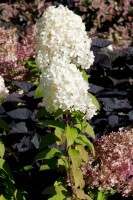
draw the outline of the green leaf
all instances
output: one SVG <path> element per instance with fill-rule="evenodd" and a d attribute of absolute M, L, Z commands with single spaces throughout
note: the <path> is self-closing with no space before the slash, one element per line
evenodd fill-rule
<path fill-rule="evenodd" d="M 32 169 L 33 169 L 35 168 L 31 165 L 26 165 L 28 166 L 24 166 L 23 169 L 23 170 L 28 171 Z"/>
<path fill-rule="evenodd" d="M 79 169 L 75 169 L 77 168 L 72 167 L 72 170 L 74 178 L 75 186 L 76 188 L 80 187 L 82 189 L 84 187 L 85 183 L 83 179 L 83 175 L 81 170 Z"/>
<path fill-rule="evenodd" d="M 88 195 L 86 195 L 82 189 L 77 188 L 76 191 L 77 196 L 79 199 L 92 200 Z"/>
<path fill-rule="evenodd" d="M 0 169 L 3 169 L 8 175 L 8 176 L 12 181 L 14 184 L 14 179 L 10 169 L 7 163 L 4 159 L 0 158 Z"/>
<path fill-rule="evenodd" d="M 36 115 L 37 120 L 38 119 L 42 117 L 47 117 L 51 116 L 51 114 L 47 112 L 45 108 L 43 107 L 39 109 Z"/>
<path fill-rule="evenodd" d="M 2 159 L 5 153 L 5 149 L 4 145 L 0 140 L 0 156 Z"/>
<path fill-rule="evenodd" d="M 88 153 L 85 149 L 83 145 L 76 145 L 75 148 L 76 151 L 77 149 L 80 153 L 81 156 L 82 154 L 82 159 L 86 164 L 88 162 L 89 158 Z"/>
<path fill-rule="evenodd" d="M 68 167 L 68 163 L 66 157 L 65 156 L 61 156 L 58 160 L 58 169 L 59 167 L 61 171 L 61 168 L 63 172 L 64 171 L 64 167 L 67 172 Z"/>
<path fill-rule="evenodd" d="M 93 156 L 95 155 L 95 152 L 93 144 L 91 143 L 89 139 L 86 139 L 88 138 L 84 135 L 79 135 L 75 141 L 77 144 L 82 144 L 84 146 L 88 146 Z"/>
<path fill-rule="evenodd" d="M 88 83 L 88 81 L 89 75 L 85 72 L 86 71 L 82 69 L 80 70 L 82 74 L 82 76 L 87 83 Z"/>
<path fill-rule="evenodd" d="M 55 111 L 54 116 L 55 119 L 57 119 L 63 115 L 63 113 L 62 109 L 59 108 L 59 109 Z"/>
<path fill-rule="evenodd" d="M 74 125 L 74 126 L 80 130 L 82 129 L 81 123 L 80 125 L 79 123 Z"/>
<path fill-rule="evenodd" d="M 57 138 L 56 141 L 57 145 L 62 145 L 66 140 L 66 135 L 64 131 L 61 130 L 63 129 L 57 128 L 56 128 L 54 133 Z"/>
<path fill-rule="evenodd" d="M 63 130 L 65 130 L 65 124 L 64 124 L 61 122 L 54 120 L 47 120 L 45 121 L 41 121 L 41 123 L 44 127 L 45 126 L 56 128 L 59 128 Z"/>
<path fill-rule="evenodd" d="M 1 128 L 6 131 L 9 131 L 9 126 L 1 117 L 0 120 L 0 128 Z"/>
<path fill-rule="evenodd" d="M 67 141 L 67 145 L 68 147 L 72 145 L 77 137 L 78 133 L 77 129 L 75 128 L 71 128 L 68 124 L 65 130 L 66 132 Z"/>
<path fill-rule="evenodd" d="M 49 170 L 58 170 L 57 161 L 57 159 L 55 158 L 50 159 L 44 160 L 44 161 L 40 168 L 40 171 Z"/>
<path fill-rule="evenodd" d="M 34 98 L 35 99 L 41 98 L 44 97 L 44 94 L 41 83 L 36 89 L 35 91 Z"/>
<path fill-rule="evenodd" d="M 58 193 L 60 194 L 57 194 L 50 198 L 47 199 L 49 200 L 64 200 L 65 196 L 65 195 Z"/>
<path fill-rule="evenodd" d="M 108 197 L 106 194 L 105 195 L 103 190 L 99 190 L 98 193 L 98 195 L 97 200 L 107 200 L 107 196 Z"/>
<path fill-rule="evenodd" d="M 54 186 L 63 185 L 65 188 L 67 186 L 66 181 L 64 177 L 60 177 L 54 182 Z"/>
<path fill-rule="evenodd" d="M 57 142 L 55 141 L 58 139 L 55 135 L 54 133 L 50 133 L 46 134 L 46 135 L 42 137 L 42 139 L 40 143 L 40 147 L 38 148 L 42 149 L 48 146 L 49 145 L 51 145 Z"/>
<path fill-rule="evenodd" d="M 3 195 L 0 195 L 0 200 L 6 200 Z"/>
<path fill-rule="evenodd" d="M 83 130 L 91 136 L 91 137 L 95 139 L 95 134 L 92 126 L 88 123 L 87 122 L 85 129 Z"/>
<path fill-rule="evenodd" d="M 100 106 L 98 101 L 97 100 L 95 96 L 94 96 L 90 93 L 88 93 L 88 95 L 92 100 L 93 105 L 94 104 L 98 111 L 99 109 L 100 111 Z"/>
<path fill-rule="evenodd" d="M 79 151 L 76 150 L 71 148 L 72 147 L 69 147 L 68 152 L 70 157 L 72 161 L 73 167 L 77 169 L 78 168 L 80 167 L 82 159 L 82 157 L 81 159 L 82 155 L 80 155 Z"/>
<path fill-rule="evenodd" d="M 59 149 L 54 148 L 50 148 L 45 150 L 44 150 L 38 153 L 35 157 L 34 162 L 38 160 L 45 159 L 50 159 L 54 157 L 58 157 L 62 155 L 61 151 L 57 150 Z"/>
<path fill-rule="evenodd" d="M 64 200 L 64 199 L 67 195 L 67 191 L 65 187 L 62 185 L 58 185 L 56 186 L 52 186 L 48 187 L 45 189 L 44 189 L 42 193 L 45 194 L 52 194 L 52 197 L 50 198 L 58 198 L 56 197 L 61 198 L 63 197 L 63 200 Z M 56 196 L 60 194 L 62 196 Z"/>

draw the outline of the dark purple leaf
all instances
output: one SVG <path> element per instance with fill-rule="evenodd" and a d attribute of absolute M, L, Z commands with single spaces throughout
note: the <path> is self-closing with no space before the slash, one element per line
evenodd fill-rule
<path fill-rule="evenodd" d="M 0 107 L 0 114 L 6 113 L 5 112 L 5 110 L 3 106 L 1 104 Z"/>
<path fill-rule="evenodd" d="M 35 85 L 33 83 L 29 82 L 22 82 L 14 81 L 14 84 L 20 88 L 25 92 L 27 92 Z"/>
<path fill-rule="evenodd" d="M 11 130 L 10 133 L 20 133 L 27 134 L 28 132 L 28 128 L 27 130 L 26 123 L 24 122 L 19 122 L 21 123 L 17 123 L 11 126 Z"/>
<path fill-rule="evenodd" d="M 92 38 L 92 44 L 90 45 L 95 46 L 101 48 L 106 47 L 114 43 L 111 41 L 100 38 Z"/>
<path fill-rule="evenodd" d="M 127 99 L 124 99 L 120 100 L 116 98 L 99 98 L 99 100 L 103 102 L 105 106 L 109 107 L 107 108 L 116 109 L 123 109 L 121 110 L 126 109 L 131 109 L 132 107 L 129 103 Z"/>
<path fill-rule="evenodd" d="M 8 96 L 6 101 L 9 102 L 26 102 L 20 98 L 24 97 L 23 96 L 23 95 L 15 93 L 13 93 L 9 95 Z"/>
<path fill-rule="evenodd" d="M 25 120 L 31 118 L 32 114 L 32 111 L 27 109 L 28 108 L 19 108 L 14 110 L 13 110 L 9 112 L 7 112 L 7 115 L 14 119 L 18 119 Z"/>
<path fill-rule="evenodd" d="M 118 125 L 119 121 L 119 117 L 116 115 L 112 115 L 108 117 L 108 120 L 109 124 L 112 128 Z"/>
<path fill-rule="evenodd" d="M 37 150 L 39 147 L 39 140 L 36 132 L 35 134 L 31 141 L 36 148 Z"/>

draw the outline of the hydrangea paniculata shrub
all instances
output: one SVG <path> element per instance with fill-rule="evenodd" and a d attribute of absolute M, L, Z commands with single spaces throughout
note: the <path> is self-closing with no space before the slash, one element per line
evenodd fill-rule
<path fill-rule="evenodd" d="M 125 130 L 121 128 L 118 132 L 113 132 L 109 135 L 105 136 L 103 136 L 95 142 L 94 146 L 95 148 L 95 152 L 96 156 L 94 158 L 90 156 L 89 162 L 87 165 L 82 168 L 84 172 L 84 176 L 86 181 L 86 183 L 90 189 L 92 189 L 96 188 L 100 190 L 115 190 L 119 193 L 123 193 L 121 195 L 126 197 L 132 195 L 133 197 L 133 130 Z"/>

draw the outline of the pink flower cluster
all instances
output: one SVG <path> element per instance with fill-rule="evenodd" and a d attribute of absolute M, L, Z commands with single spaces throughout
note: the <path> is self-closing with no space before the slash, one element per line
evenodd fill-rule
<path fill-rule="evenodd" d="M 19 42 L 19 39 L 17 33 L 17 29 L 15 28 L 6 28 L 3 26 L 1 26 L 0 29 L 0 71 L 0 75 L 5 78 L 11 80 L 20 80 L 24 79 L 25 76 L 27 71 L 24 65 L 27 60 L 34 55 L 34 41 L 33 37 L 31 33 L 29 34 L 23 35 L 21 40 Z"/>
<path fill-rule="evenodd" d="M 117 132 L 114 132 L 109 135 L 101 137 L 101 138 L 96 141 L 94 145 L 95 147 L 95 151 L 96 155 L 95 158 L 91 157 L 88 164 L 82 167 L 83 173 L 84 171 L 84 176 L 86 183 L 90 189 L 97 188 L 100 190 L 102 189 L 107 191 L 112 189 L 117 191 L 119 193 L 126 197 L 132 195 L 133 197 L 133 130 L 127 130 L 121 129 Z"/>

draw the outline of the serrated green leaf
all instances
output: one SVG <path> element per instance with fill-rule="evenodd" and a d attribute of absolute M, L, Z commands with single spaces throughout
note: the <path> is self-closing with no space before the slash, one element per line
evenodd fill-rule
<path fill-rule="evenodd" d="M 77 149 L 80 153 L 81 156 L 82 154 L 82 159 L 86 164 L 88 162 L 89 158 L 88 153 L 85 149 L 83 145 L 76 145 L 75 148 L 76 151 Z"/>
<path fill-rule="evenodd" d="M 83 130 L 91 136 L 91 137 L 95 139 L 95 134 L 92 126 L 88 123 L 87 122 L 85 129 Z"/>
<path fill-rule="evenodd" d="M 94 104 L 98 111 L 99 109 L 100 111 L 100 106 L 98 101 L 97 100 L 95 96 L 90 93 L 88 93 L 88 95 L 92 100 L 93 105 Z"/>
<path fill-rule="evenodd" d="M 0 128 L 1 128 L 6 131 L 9 131 L 9 126 L 1 117 L 0 120 Z"/>
<path fill-rule="evenodd" d="M 39 109 L 36 115 L 37 120 L 38 119 L 42 117 L 47 117 L 51 116 L 51 114 L 47 112 L 45 108 L 43 107 Z"/>
<path fill-rule="evenodd" d="M 61 110 L 59 107 L 59 109 L 55 111 L 54 116 L 55 120 L 62 116 L 63 114 L 62 108 Z"/>
<path fill-rule="evenodd" d="M 72 171 L 74 179 L 76 189 L 77 188 L 79 187 L 81 189 L 84 187 L 85 183 L 83 179 L 83 175 L 81 170 L 79 169 L 75 169 L 77 168 L 72 167 Z"/>
<path fill-rule="evenodd" d="M 75 128 L 71 128 L 68 124 L 65 130 L 67 139 L 67 145 L 68 147 L 72 145 L 77 137 L 78 133 L 77 129 Z"/>
<path fill-rule="evenodd" d="M 68 152 L 70 157 L 72 161 L 73 167 L 77 169 L 78 168 L 80 167 L 82 159 L 82 157 L 81 159 L 82 155 L 80 155 L 79 151 L 71 148 L 70 146 Z"/>
<path fill-rule="evenodd" d="M 93 144 L 91 143 L 89 139 L 86 139 L 88 138 L 84 135 L 79 135 L 75 141 L 77 144 L 82 144 L 84 146 L 88 146 L 93 156 L 95 155 L 95 152 Z"/>
<path fill-rule="evenodd" d="M 64 124 L 61 122 L 54 120 L 47 120 L 45 121 L 41 121 L 40 125 L 41 123 L 44 127 L 45 126 L 56 128 L 60 128 L 61 130 L 65 130 L 65 124 Z"/>
<path fill-rule="evenodd" d="M 0 140 L 0 156 L 2 159 L 5 153 L 5 149 L 4 145 Z"/>
<path fill-rule="evenodd" d="M 45 150 L 44 150 L 38 153 L 35 157 L 34 162 L 38 160 L 45 159 L 50 159 L 54 157 L 58 157 L 62 155 L 61 151 L 57 150 L 59 149 L 54 148 L 50 148 Z"/>
<path fill-rule="evenodd" d="M 44 97 L 44 94 L 41 83 L 36 89 L 35 91 L 34 98 L 35 99 L 41 98 Z"/>
<path fill-rule="evenodd" d="M 58 194 L 56 195 L 52 196 L 54 197 L 48 198 L 48 200 L 64 200 L 65 196 L 62 194 Z"/>
<path fill-rule="evenodd" d="M 66 135 L 64 131 L 61 130 L 63 129 L 57 128 L 56 128 L 54 133 L 57 139 L 56 140 L 57 145 L 62 145 L 66 140 Z"/>
<path fill-rule="evenodd" d="M 40 147 L 38 148 L 42 149 L 46 147 L 48 147 L 48 145 L 51 145 L 57 142 L 55 141 L 58 139 L 55 135 L 54 133 L 50 133 L 46 134 L 46 135 L 42 137 L 40 144 Z"/>

